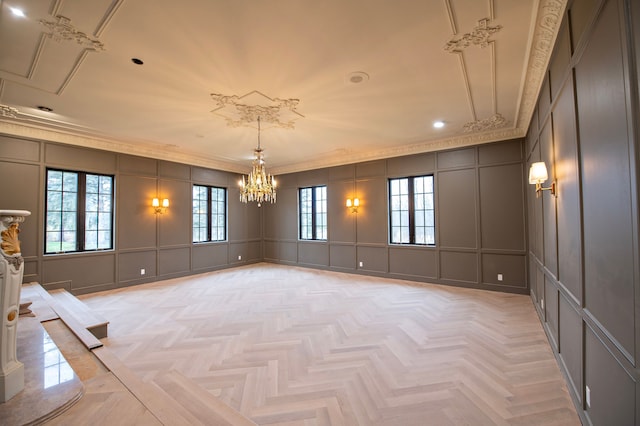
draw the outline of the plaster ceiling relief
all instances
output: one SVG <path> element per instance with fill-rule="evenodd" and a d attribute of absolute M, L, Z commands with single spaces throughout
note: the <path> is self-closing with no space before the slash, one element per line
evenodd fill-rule
<path fill-rule="evenodd" d="M 17 109 L 6 105 L 1 105 L 0 103 L 0 117 L 12 118 L 16 118 L 18 114 L 19 113 Z"/>
<path fill-rule="evenodd" d="M 492 116 L 487 118 L 466 123 L 463 128 L 464 133 L 479 132 L 483 132 L 483 131 L 499 129 L 507 126 L 508 122 L 501 114 L 497 113 Z"/>
<path fill-rule="evenodd" d="M 258 118 L 262 121 L 270 124 L 276 127 L 287 129 L 295 129 L 295 121 L 305 117 L 297 111 L 297 107 L 300 101 L 299 99 L 289 99 L 271 98 L 256 90 L 254 90 L 242 96 L 232 95 L 225 95 L 212 93 L 211 97 L 216 103 L 218 107 L 210 111 L 226 120 L 227 126 L 232 127 L 237 127 L 250 125 L 257 122 Z"/>
<path fill-rule="evenodd" d="M 44 26 L 48 31 L 43 33 L 49 38 L 57 42 L 68 41 L 74 41 L 78 44 L 92 51 L 104 51 L 105 49 L 104 44 L 97 39 L 89 36 L 85 33 L 73 26 L 70 19 L 61 15 L 57 15 L 55 20 L 40 19 L 38 22 Z"/>
<path fill-rule="evenodd" d="M 490 18 L 485 18 L 478 21 L 478 25 L 470 32 L 466 33 L 460 37 L 455 36 L 445 45 L 444 49 L 450 53 L 459 53 L 471 45 L 483 48 L 487 47 L 490 42 L 489 37 L 502 29 L 501 25 L 489 26 Z"/>
<path fill-rule="evenodd" d="M 257 115 L 261 117 L 269 162 L 274 173 L 286 173 L 505 140 L 526 134 L 567 0 L 353 0 L 345 1 L 277 0 L 262 3 L 251 0 L 155 0 L 151 3 L 131 0 L 16 0 L 10 5 L 24 7 L 25 18 L 13 16 L 7 3 L 0 0 L 0 40 L 12 40 L 0 45 L 0 134 L 45 140 L 160 159 L 228 171 L 246 171 L 249 146 L 254 146 Z M 445 127 L 434 129 L 434 121 L 444 121 Z"/>

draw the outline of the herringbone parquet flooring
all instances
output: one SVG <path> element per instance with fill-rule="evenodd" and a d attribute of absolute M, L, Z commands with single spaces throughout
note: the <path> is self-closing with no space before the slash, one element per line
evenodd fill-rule
<path fill-rule="evenodd" d="M 190 381 L 260 425 L 573 425 L 580 424 L 560 372 L 528 296 L 437 286 L 268 264 L 260 264 L 83 296 L 82 300 L 110 321 L 109 337 L 102 342 L 143 380 L 169 389 L 175 381 Z"/>

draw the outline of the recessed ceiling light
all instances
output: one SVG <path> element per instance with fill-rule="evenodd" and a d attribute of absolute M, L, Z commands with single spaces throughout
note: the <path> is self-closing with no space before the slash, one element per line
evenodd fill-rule
<path fill-rule="evenodd" d="M 443 121 L 436 121 L 433 123 L 433 127 L 436 128 L 443 128 L 445 124 Z"/>
<path fill-rule="evenodd" d="M 38 109 L 45 112 L 51 112 L 53 111 L 52 108 L 51 108 L 44 106 L 37 106 L 37 110 Z"/>
<path fill-rule="evenodd" d="M 369 80 L 369 76 L 368 74 L 364 72 L 359 71 L 357 72 L 353 72 L 349 74 L 348 73 L 347 80 L 348 82 L 354 84 L 359 84 L 365 82 Z"/>
<path fill-rule="evenodd" d="M 10 7 L 10 9 L 14 16 L 25 18 L 26 16 L 24 12 L 24 11 L 18 8 Z"/>
<path fill-rule="evenodd" d="M 144 63 L 141 59 L 137 58 L 132 58 L 131 60 L 134 64 L 138 65 L 142 65 Z"/>

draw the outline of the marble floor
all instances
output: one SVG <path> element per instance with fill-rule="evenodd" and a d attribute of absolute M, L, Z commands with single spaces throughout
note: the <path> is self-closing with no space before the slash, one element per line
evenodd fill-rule
<path fill-rule="evenodd" d="M 8 401 L 0 405 L 0 425 L 17 425 L 41 423 L 63 412 L 82 398 L 85 390 L 82 380 L 76 373 L 45 328 L 41 324 L 40 319 L 45 319 L 56 317 L 43 301 L 36 296 L 29 299 L 34 303 L 31 307 L 36 316 L 20 316 L 18 324 L 17 347 L 17 360 L 24 364 L 24 389 Z"/>

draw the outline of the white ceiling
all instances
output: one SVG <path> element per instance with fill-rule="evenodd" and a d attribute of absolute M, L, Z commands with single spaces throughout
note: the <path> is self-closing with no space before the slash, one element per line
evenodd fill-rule
<path fill-rule="evenodd" d="M 292 130 L 262 120 L 261 141 L 269 171 L 277 174 L 514 138 L 524 136 L 539 92 L 566 0 L 131 0 L 0 0 L 0 133 L 37 138 L 134 154 L 239 172 L 248 170 L 258 138 L 255 121 L 238 127 L 229 126 L 225 117 L 238 118 L 234 104 L 220 104 L 210 95 L 236 96 L 234 102 L 255 107 L 280 107 L 279 121 L 293 124 Z M 351 83 L 350 75 L 362 71 L 369 77 L 360 84 Z M 26 18 L 14 17 L 9 7 L 23 8 Z M 445 122 L 444 128 L 436 129 L 431 125 L 437 119 Z M 295 107 L 277 100 L 298 99 Z M 132 57 L 144 60 L 143 66 L 132 63 Z M 42 112 L 37 106 L 52 108 L 53 112 Z M 55 36 L 63 28 L 67 33 Z"/>

